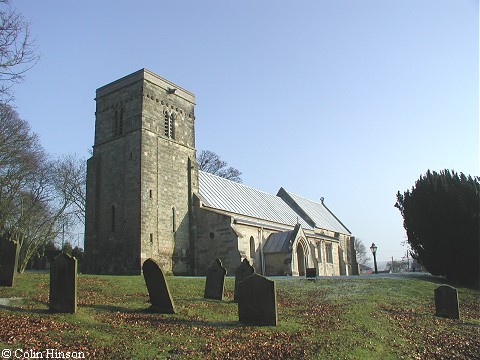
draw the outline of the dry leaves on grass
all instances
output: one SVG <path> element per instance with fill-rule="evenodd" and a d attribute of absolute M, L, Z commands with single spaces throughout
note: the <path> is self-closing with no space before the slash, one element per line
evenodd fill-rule
<path fill-rule="evenodd" d="M 393 321 L 397 327 L 403 330 L 403 334 L 409 341 L 408 347 L 401 349 L 414 359 L 477 359 L 480 354 L 480 327 L 472 324 L 465 324 L 458 320 L 439 318 L 429 314 L 419 314 L 413 310 L 397 308 L 390 306 L 382 306 L 381 309 L 391 321 Z"/>

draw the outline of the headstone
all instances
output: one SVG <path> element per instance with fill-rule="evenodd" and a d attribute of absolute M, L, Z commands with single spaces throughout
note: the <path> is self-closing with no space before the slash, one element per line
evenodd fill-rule
<path fill-rule="evenodd" d="M 75 258 L 63 253 L 61 253 L 55 257 L 50 268 L 50 290 L 49 307 L 51 311 L 61 313 L 75 313 L 77 309 L 77 261 Z"/>
<path fill-rule="evenodd" d="M 13 286 L 15 281 L 15 275 L 17 271 L 18 259 L 18 243 L 12 241 L 1 239 L 0 242 L 0 286 Z"/>
<path fill-rule="evenodd" d="M 235 275 L 234 296 L 234 300 L 238 302 L 238 283 L 255 273 L 255 271 L 254 267 L 250 265 L 249 261 L 247 259 L 243 259 L 242 263 L 240 265 L 235 271 Z"/>
<path fill-rule="evenodd" d="M 436 312 L 436 316 L 445 317 L 447 318 L 458 319 L 460 318 L 459 310 L 458 297 L 457 289 L 451 286 L 447 285 L 441 285 L 434 290 L 435 304 Z"/>
<path fill-rule="evenodd" d="M 164 274 L 160 267 L 153 259 L 149 258 L 143 264 L 142 268 L 144 277 L 148 291 L 151 305 L 150 310 L 158 313 L 173 314 L 176 312 L 166 279 Z"/>
<path fill-rule="evenodd" d="M 306 278 L 311 279 L 315 279 L 317 275 L 317 271 L 316 268 L 306 268 Z"/>
<path fill-rule="evenodd" d="M 223 299 L 224 285 L 225 277 L 228 271 L 223 267 L 220 259 L 216 259 L 212 265 L 207 271 L 206 284 L 205 282 L 204 298 L 210 299 L 221 300 Z"/>
<path fill-rule="evenodd" d="M 257 325 L 276 326 L 277 324 L 277 307 L 275 282 L 267 279 L 261 275 L 253 274 L 238 284 L 238 309 L 239 321 L 245 324 Z"/>

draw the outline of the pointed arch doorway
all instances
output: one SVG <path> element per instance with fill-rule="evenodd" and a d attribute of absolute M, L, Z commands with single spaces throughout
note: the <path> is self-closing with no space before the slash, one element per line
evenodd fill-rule
<path fill-rule="evenodd" d="M 305 250 L 302 243 L 299 241 L 297 245 L 296 251 L 297 257 L 297 263 L 298 275 L 301 276 L 305 276 L 306 274 L 306 255 Z"/>

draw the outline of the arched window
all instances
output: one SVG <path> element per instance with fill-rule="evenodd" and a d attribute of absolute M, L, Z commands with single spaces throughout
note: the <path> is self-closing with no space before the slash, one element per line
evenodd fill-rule
<path fill-rule="evenodd" d="M 305 276 L 306 274 L 306 255 L 305 250 L 302 243 L 299 241 L 297 245 L 297 250 L 296 248 L 297 256 L 297 261 L 298 275 L 301 276 Z"/>
<path fill-rule="evenodd" d="M 254 259 L 255 255 L 255 241 L 252 235 L 250 238 L 250 258 L 253 259 Z"/>
<path fill-rule="evenodd" d="M 121 109 L 119 114 L 118 125 L 118 135 L 122 135 L 123 133 L 123 121 L 124 111 L 125 110 Z"/>
<path fill-rule="evenodd" d="M 170 114 L 166 111 L 165 110 L 164 117 L 164 132 L 165 136 L 171 139 L 174 139 L 174 128 L 175 114 L 173 113 Z"/>

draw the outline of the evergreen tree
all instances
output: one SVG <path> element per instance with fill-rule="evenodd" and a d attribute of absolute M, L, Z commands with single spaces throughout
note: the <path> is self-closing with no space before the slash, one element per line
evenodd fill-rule
<path fill-rule="evenodd" d="M 478 177 L 473 177 L 447 170 L 443 170 L 439 173 L 429 171 L 418 179 L 413 187 L 402 194 L 398 192 L 395 206 L 399 209 L 404 219 L 404 226 L 414 259 L 418 260 L 426 269 L 434 275 L 442 275 L 453 281 L 467 283 L 478 283 L 480 270 L 479 265 L 480 237 L 479 216 L 479 195 L 480 185 Z"/>

